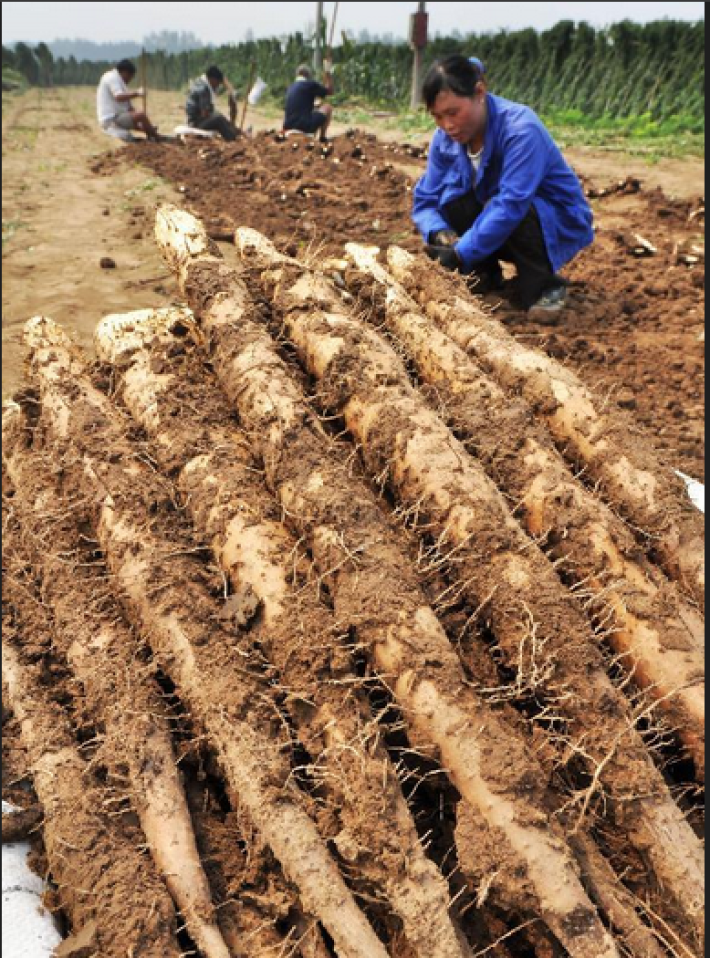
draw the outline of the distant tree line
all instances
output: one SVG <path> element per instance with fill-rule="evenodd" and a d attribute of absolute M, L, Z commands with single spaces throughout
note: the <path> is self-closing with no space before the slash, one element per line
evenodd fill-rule
<path fill-rule="evenodd" d="M 192 32 L 164 30 L 147 34 L 142 42 L 117 42 L 99 43 L 80 38 L 73 39 L 61 38 L 48 44 L 54 58 L 68 59 L 72 57 L 78 61 L 87 60 L 101 63 L 117 61 L 124 58 L 130 58 L 138 56 L 143 48 L 150 51 L 162 50 L 168 53 L 179 53 L 186 50 L 206 47 L 203 41 Z"/>
<path fill-rule="evenodd" d="M 593 118 L 620 118 L 646 115 L 659 121 L 681 116 L 701 131 L 704 123 L 704 23 L 665 20 L 642 24 L 624 21 L 599 30 L 583 22 L 563 21 L 543 33 L 532 29 L 481 34 L 434 36 L 426 50 L 427 63 L 453 52 L 479 56 L 485 63 L 492 91 L 526 103 L 541 112 L 576 111 Z M 242 43 L 169 52 L 161 47 L 146 55 L 148 84 L 156 89 L 183 89 L 212 62 L 221 67 L 238 89 L 245 93 L 251 62 L 256 62 L 259 75 L 269 84 L 270 95 L 281 99 L 299 63 L 312 61 L 314 39 L 298 32 L 286 37 L 246 40 Z M 367 40 L 345 36 L 333 52 L 336 74 L 337 100 L 356 99 L 386 107 L 400 107 L 408 101 L 412 53 L 407 44 Z M 32 85 L 92 85 L 116 60 L 94 61 L 73 57 L 54 57 L 45 43 L 32 48 L 18 43 L 12 50 L 3 46 L 3 65 L 23 75 Z"/>

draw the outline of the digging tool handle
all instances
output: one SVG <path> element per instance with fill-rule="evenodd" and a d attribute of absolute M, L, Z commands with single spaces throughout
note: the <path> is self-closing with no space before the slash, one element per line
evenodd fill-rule
<path fill-rule="evenodd" d="M 240 125 L 240 129 L 243 133 L 248 105 L 248 99 L 254 80 L 256 72 L 256 62 L 252 61 L 250 65 L 250 71 L 244 103 Z"/>
<path fill-rule="evenodd" d="M 146 52 L 143 48 L 141 56 L 141 75 L 142 97 L 142 103 L 143 111 L 147 116 L 147 83 Z"/>
<path fill-rule="evenodd" d="M 237 113 L 237 96 L 236 91 L 228 79 L 225 77 L 224 84 L 228 95 L 229 115 L 229 120 L 232 125 L 236 125 Z"/>
<path fill-rule="evenodd" d="M 334 6 L 333 16 L 331 22 L 327 47 L 326 52 L 325 64 L 329 64 L 329 71 L 332 71 L 332 47 L 339 4 L 337 1 Z M 329 83 L 329 85 L 332 85 L 332 77 Z M 326 78 L 324 74 L 324 79 Z"/>
<path fill-rule="evenodd" d="M 328 59 L 332 60 L 332 47 L 339 4 L 337 1 L 334 6 L 334 10 L 330 28 L 326 55 Z"/>

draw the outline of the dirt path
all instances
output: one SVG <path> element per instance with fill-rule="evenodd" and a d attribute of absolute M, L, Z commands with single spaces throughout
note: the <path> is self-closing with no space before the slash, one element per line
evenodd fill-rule
<path fill-rule="evenodd" d="M 160 199 L 178 195 L 142 170 L 121 168 L 110 178 L 91 177 L 89 163 L 91 156 L 116 145 L 95 126 L 92 99 L 65 90 L 32 90 L 12 104 L 3 120 L 3 200 L 2 387 L 4 399 L 20 382 L 23 350 L 17 339 L 23 323 L 33 314 L 44 313 L 74 329 L 88 346 L 97 321 L 109 311 L 125 309 L 127 301 L 138 307 L 162 304 L 176 289 L 156 252 L 145 210 Z M 115 268 L 101 268 L 102 256 L 115 260 Z"/>

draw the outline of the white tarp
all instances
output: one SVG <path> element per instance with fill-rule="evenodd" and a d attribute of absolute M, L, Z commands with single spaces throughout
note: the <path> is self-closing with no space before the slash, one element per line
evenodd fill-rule
<path fill-rule="evenodd" d="M 174 127 L 174 134 L 177 136 L 184 136 L 200 138 L 217 138 L 220 134 L 216 131 L 204 130 L 186 125 L 182 124 Z"/>
<path fill-rule="evenodd" d="M 689 497 L 693 503 L 701 512 L 705 513 L 705 495 L 704 484 L 688 476 L 682 472 L 676 470 L 676 474 L 685 481 Z"/>
<path fill-rule="evenodd" d="M 62 938 L 50 913 L 43 907 L 41 899 L 45 886 L 41 878 L 31 871 L 26 860 L 31 846 L 25 842 L 2 844 L 2 958 L 51 958 L 55 948 L 61 943 Z M 2 814 L 12 813 L 14 807 L 3 801 Z"/>

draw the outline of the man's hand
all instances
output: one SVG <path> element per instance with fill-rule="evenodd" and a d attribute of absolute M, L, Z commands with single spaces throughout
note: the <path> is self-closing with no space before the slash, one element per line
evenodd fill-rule
<path fill-rule="evenodd" d="M 323 69 L 326 74 L 332 74 L 333 70 L 333 63 L 330 58 L 326 58 L 323 63 Z"/>
<path fill-rule="evenodd" d="M 144 97 L 145 93 L 145 91 L 143 87 L 138 87 L 134 92 L 134 96 L 139 97 Z"/>
<path fill-rule="evenodd" d="M 442 246 L 427 244 L 424 248 L 427 255 L 432 259 L 437 261 L 445 268 L 452 271 L 461 270 L 463 264 L 459 255 L 453 246 L 447 245 Z"/>
<path fill-rule="evenodd" d="M 458 242 L 459 238 L 458 234 L 453 229 L 444 229 L 431 233 L 429 239 L 430 245 L 442 247 L 443 246 L 453 246 Z"/>

